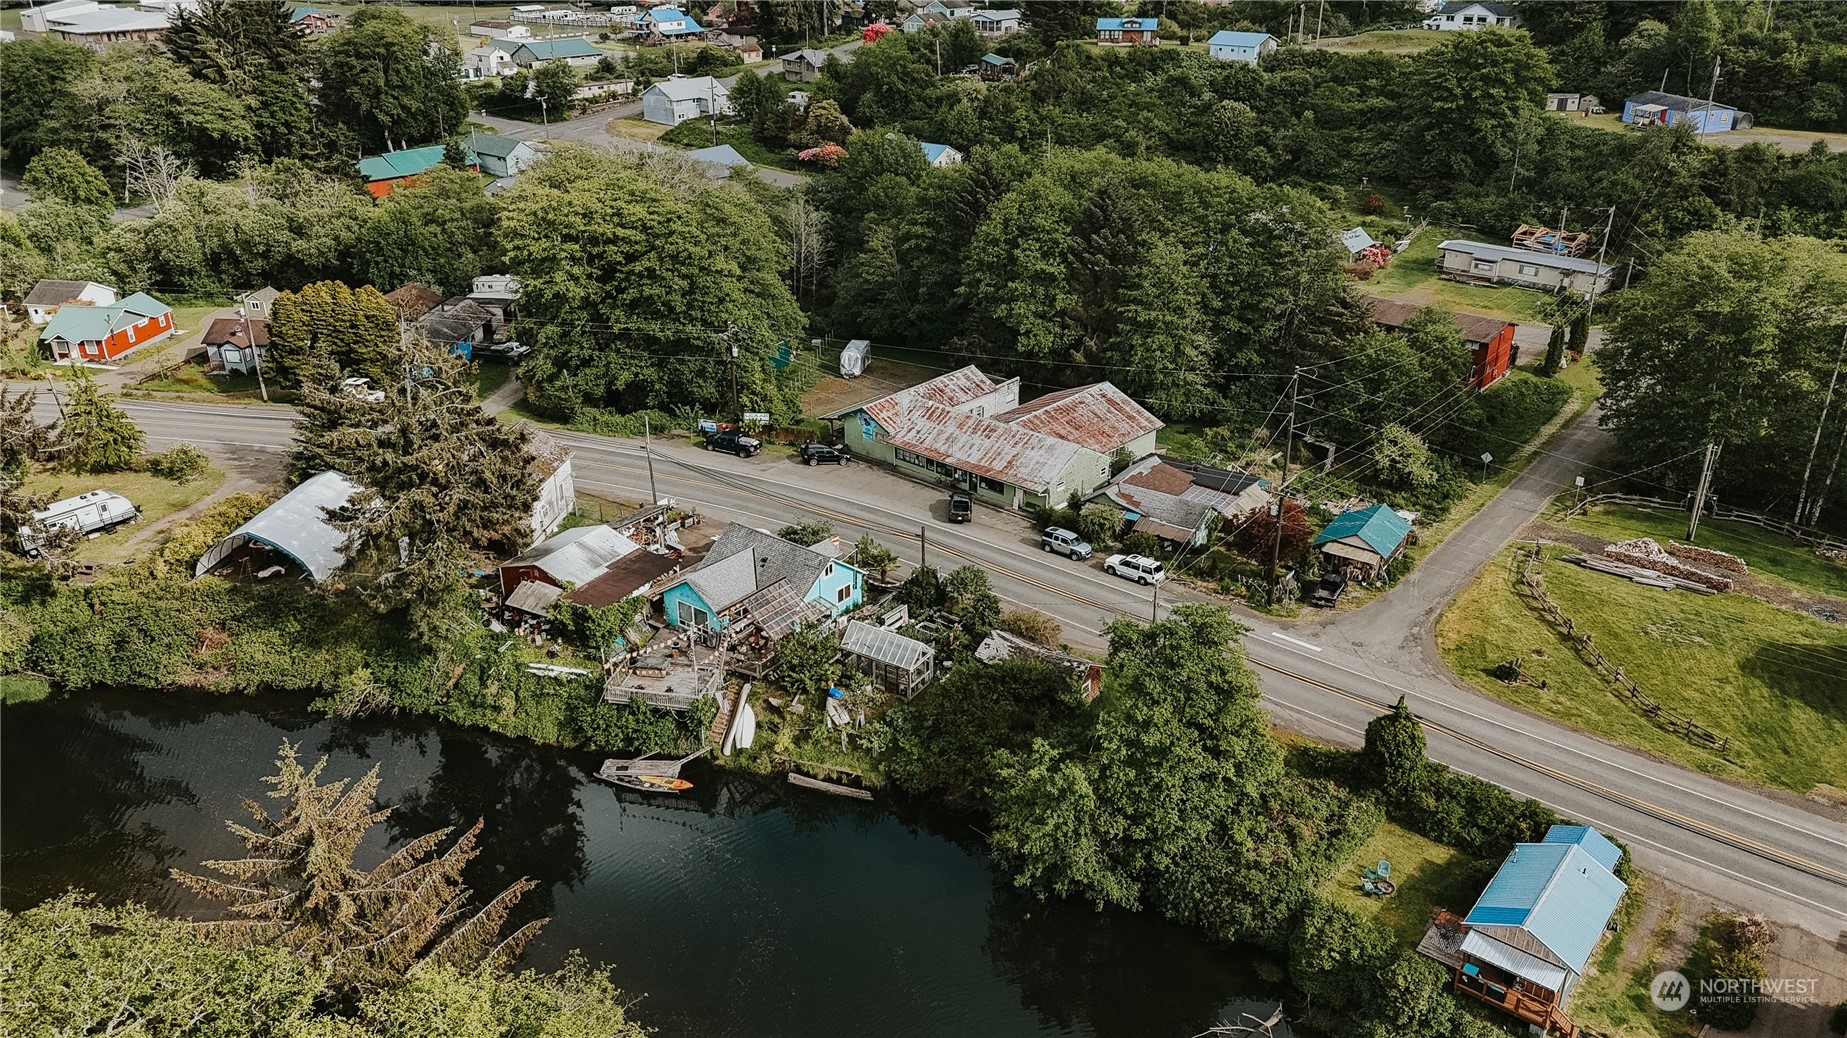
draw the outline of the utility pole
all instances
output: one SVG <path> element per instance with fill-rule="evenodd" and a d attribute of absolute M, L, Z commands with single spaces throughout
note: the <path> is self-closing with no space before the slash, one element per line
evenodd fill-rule
<path fill-rule="evenodd" d="M 1158 606 L 1160 583 L 1157 582 L 1152 585 L 1153 593 L 1151 606 L 1150 623 L 1158 622 Z"/>
<path fill-rule="evenodd" d="M 1809 505 L 1808 487 L 1816 455 L 1828 415 L 1840 372 L 1843 354 L 1847 354 L 1847 329 L 1844 329 L 1841 346 L 1838 350 L 1832 374 L 1805 466 L 1795 512 L 1795 522 L 1801 524 Z"/>
<path fill-rule="evenodd" d="M 651 448 L 651 423 L 650 418 L 644 411 L 644 454 L 647 460 L 650 485 L 651 505 L 659 505 L 660 499 L 656 483 Z"/>
<path fill-rule="evenodd" d="M 1320 0 L 1317 16 L 1317 29 L 1315 39 L 1317 42 L 1321 39 L 1325 9 L 1326 0 Z"/>
<path fill-rule="evenodd" d="M 737 363 L 739 355 L 739 349 L 735 339 L 737 330 L 735 323 L 728 323 L 725 337 L 727 341 L 729 354 L 732 412 L 736 421 L 741 421 L 741 412 L 739 401 L 737 378 Z"/>
<path fill-rule="evenodd" d="M 1625 290 L 1628 288 L 1633 275 L 1634 263 L 1633 256 L 1628 259 L 1627 270 L 1623 286 Z"/>
<path fill-rule="evenodd" d="M 1720 448 L 1717 443 L 1709 443 L 1707 449 L 1699 484 L 1695 494 L 1689 527 L 1688 542 L 1693 543 L 1709 489 L 1712 471 Z"/>
<path fill-rule="evenodd" d="M 1597 269 L 1593 274 L 1592 285 L 1587 307 L 1586 321 L 1587 335 L 1591 317 L 1594 313 L 1598 287 L 1601 282 L 1605 255 L 1609 239 L 1613 229 L 1613 223 L 1616 207 L 1611 206 L 1605 230 L 1597 255 Z"/>
<path fill-rule="evenodd" d="M 927 526 L 920 526 L 920 557 L 919 570 L 927 566 Z"/>
<path fill-rule="evenodd" d="M 1277 488 L 1276 513 L 1276 524 L 1273 540 L 1273 547 L 1268 576 L 1273 598 L 1277 571 L 1280 564 L 1280 548 L 1286 512 L 1288 472 L 1292 450 L 1301 368 L 1297 365 L 1292 376 L 1290 386 L 1291 405 L 1286 424 L 1286 444 L 1283 456 L 1283 474 Z"/>
<path fill-rule="evenodd" d="M 1713 104 L 1716 97 L 1716 86 L 1720 73 L 1721 56 L 1715 54 L 1715 64 L 1709 91 L 1708 105 L 1703 114 L 1700 126 L 1699 140 L 1703 143 L 1704 138 L 1713 115 Z"/>
<path fill-rule="evenodd" d="M 261 397 L 264 403 L 269 402 L 261 368 L 262 356 L 260 351 L 251 336 L 248 318 L 248 294 L 247 292 L 237 312 L 241 321 L 244 341 L 253 358 L 258 379 Z"/>

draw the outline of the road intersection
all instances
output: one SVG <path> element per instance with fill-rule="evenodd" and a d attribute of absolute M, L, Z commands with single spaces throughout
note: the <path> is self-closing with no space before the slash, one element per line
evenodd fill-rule
<path fill-rule="evenodd" d="M 1246 653 L 1261 675 L 1266 705 L 1283 725 L 1339 744 L 1356 745 L 1367 722 L 1402 696 L 1428 725 L 1430 757 L 1604 829 L 1627 842 L 1643 868 L 1717 901 L 1808 929 L 1830 940 L 1847 931 L 1847 815 L 1790 795 L 1734 785 L 1587 735 L 1466 688 L 1433 663 L 1430 630 L 1445 603 L 1579 472 L 1597 444 L 1593 413 L 1581 418 L 1499 497 L 1426 558 L 1412 577 L 1364 609 L 1323 622 L 1287 623 L 1247 616 Z M 1038 550 L 1036 534 L 1022 516 L 984 509 L 966 526 L 943 523 L 944 492 L 865 464 L 813 469 L 785 460 L 706 454 L 683 442 L 655 441 L 652 478 L 640 442 L 560 431 L 572 449 L 578 487 L 603 496 L 639 501 L 658 493 L 719 517 L 771 528 L 802 518 L 827 518 L 844 537 L 870 531 L 909 564 L 923 559 L 943 570 L 968 562 L 983 566 L 1003 601 L 1040 610 L 1059 621 L 1072 645 L 1100 648 L 1102 626 L 1118 617 L 1148 618 L 1181 601 L 1204 601 L 1206 596 L 1176 587 L 1158 593 Z M 156 444 L 185 440 L 212 452 L 282 449 L 292 436 L 293 412 L 281 407 L 154 402 L 129 398 L 121 404 Z"/>

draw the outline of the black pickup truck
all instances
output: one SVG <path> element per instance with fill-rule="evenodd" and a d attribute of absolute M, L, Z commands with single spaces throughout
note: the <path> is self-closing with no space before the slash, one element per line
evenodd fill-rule
<path fill-rule="evenodd" d="M 762 442 L 737 430 L 724 430 L 707 435 L 704 443 L 705 449 L 733 453 L 742 458 L 746 458 L 759 454 L 762 450 Z"/>

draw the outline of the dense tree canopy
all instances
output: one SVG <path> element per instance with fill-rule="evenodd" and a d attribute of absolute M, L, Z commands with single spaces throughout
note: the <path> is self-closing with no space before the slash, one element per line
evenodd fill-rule
<path fill-rule="evenodd" d="M 345 27 L 320 43 L 315 52 L 315 66 L 320 85 L 317 96 L 322 117 L 351 135 L 361 149 L 372 151 L 440 142 L 459 127 L 467 108 L 458 78 L 460 63 L 452 35 L 442 36 L 389 6 L 369 5 L 353 14 Z"/>
<path fill-rule="evenodd" d="M 499 238 L 510 270 L 523 284 L 518 328 L 535 349 L 521 371 L 535 405 L 567 416 L 580 408 L 729 408 L 728 343 L 738 349 L 737 374 L 742 408 L 793 417 L 794 401 L 786 399 L 769 364 L 778 342 L 801 334 L 803 320 L 784 278 L 789 255 L 762 206 L 736 185 L 716 184 L 677 160 L 658 162 L 570 149 L 537 165 L 500 198 Z"/>
<path fill-rule="evenodd" d="M 1721 497 L 1810 523 L 1847 499 L 1847 474 L 1838 472 L 1843 444 L 1847 439 L 1847 391 L 1836 385 L 1833 407 L 1824 412 L 1833 373 L 1843 364 L 1843 344 L 1847 342 L 1847 256 L 1819 241 L 1802 238 L 1770 240 L 1737 232 L 1694 234 L 1654 263 L 1650 278 L 1615 299 L 1607 344 L 1597 358 L 1605 386 L 1604 417 L 1634 467 L 1648 467 L 1650 482 L 1676 490 L 1689 489 L 1698 478 L 1705 444 L 1723 441 L 1714 487 Z"/>

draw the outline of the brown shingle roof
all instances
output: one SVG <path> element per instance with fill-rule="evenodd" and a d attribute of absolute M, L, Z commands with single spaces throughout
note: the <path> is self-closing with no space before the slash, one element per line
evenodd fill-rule
<path fill-rule="evenodd" d="M 1513 322 L 1468 312 L 1453 312 L 1451 316 L 1466 341 L 1470 343 L 1483 343 L 1491 341 Z M 1365 300 L 1374 322 L 1389 329 L 1400 329 L 1420 307 L 1415 304 L 1399 300 L 1371 297 Z"/>
<path fill-rule="evenodd" d="M 385 294 L 385 298 L 397 309 L 404 320 L 415 321 L 422 317 L 442 302 L 442 296 L 430 289 L 418 284 L 408 284 Z"/>
<path fill-rule="evenodd" d="M 567 601 L 588 607 L 601 607 L 611 605 L 650 585 L 661 577 L 674 573 L 681 566 L 678 561 L 667 555 L 645 550 L 630 553 L 609 566 L 603 573 L 564 596 Z"/>
<path fill-rule="evenodd" d="M 266 348 L 269 344 L 269 321 L 260 319 L 247 320 L 229 317 L 213 319 L 201 340 L 205 345 L 230 345 L 239 347 L 253 345 Z M 247 323 L 249 338 L 244 337 Z"/>

